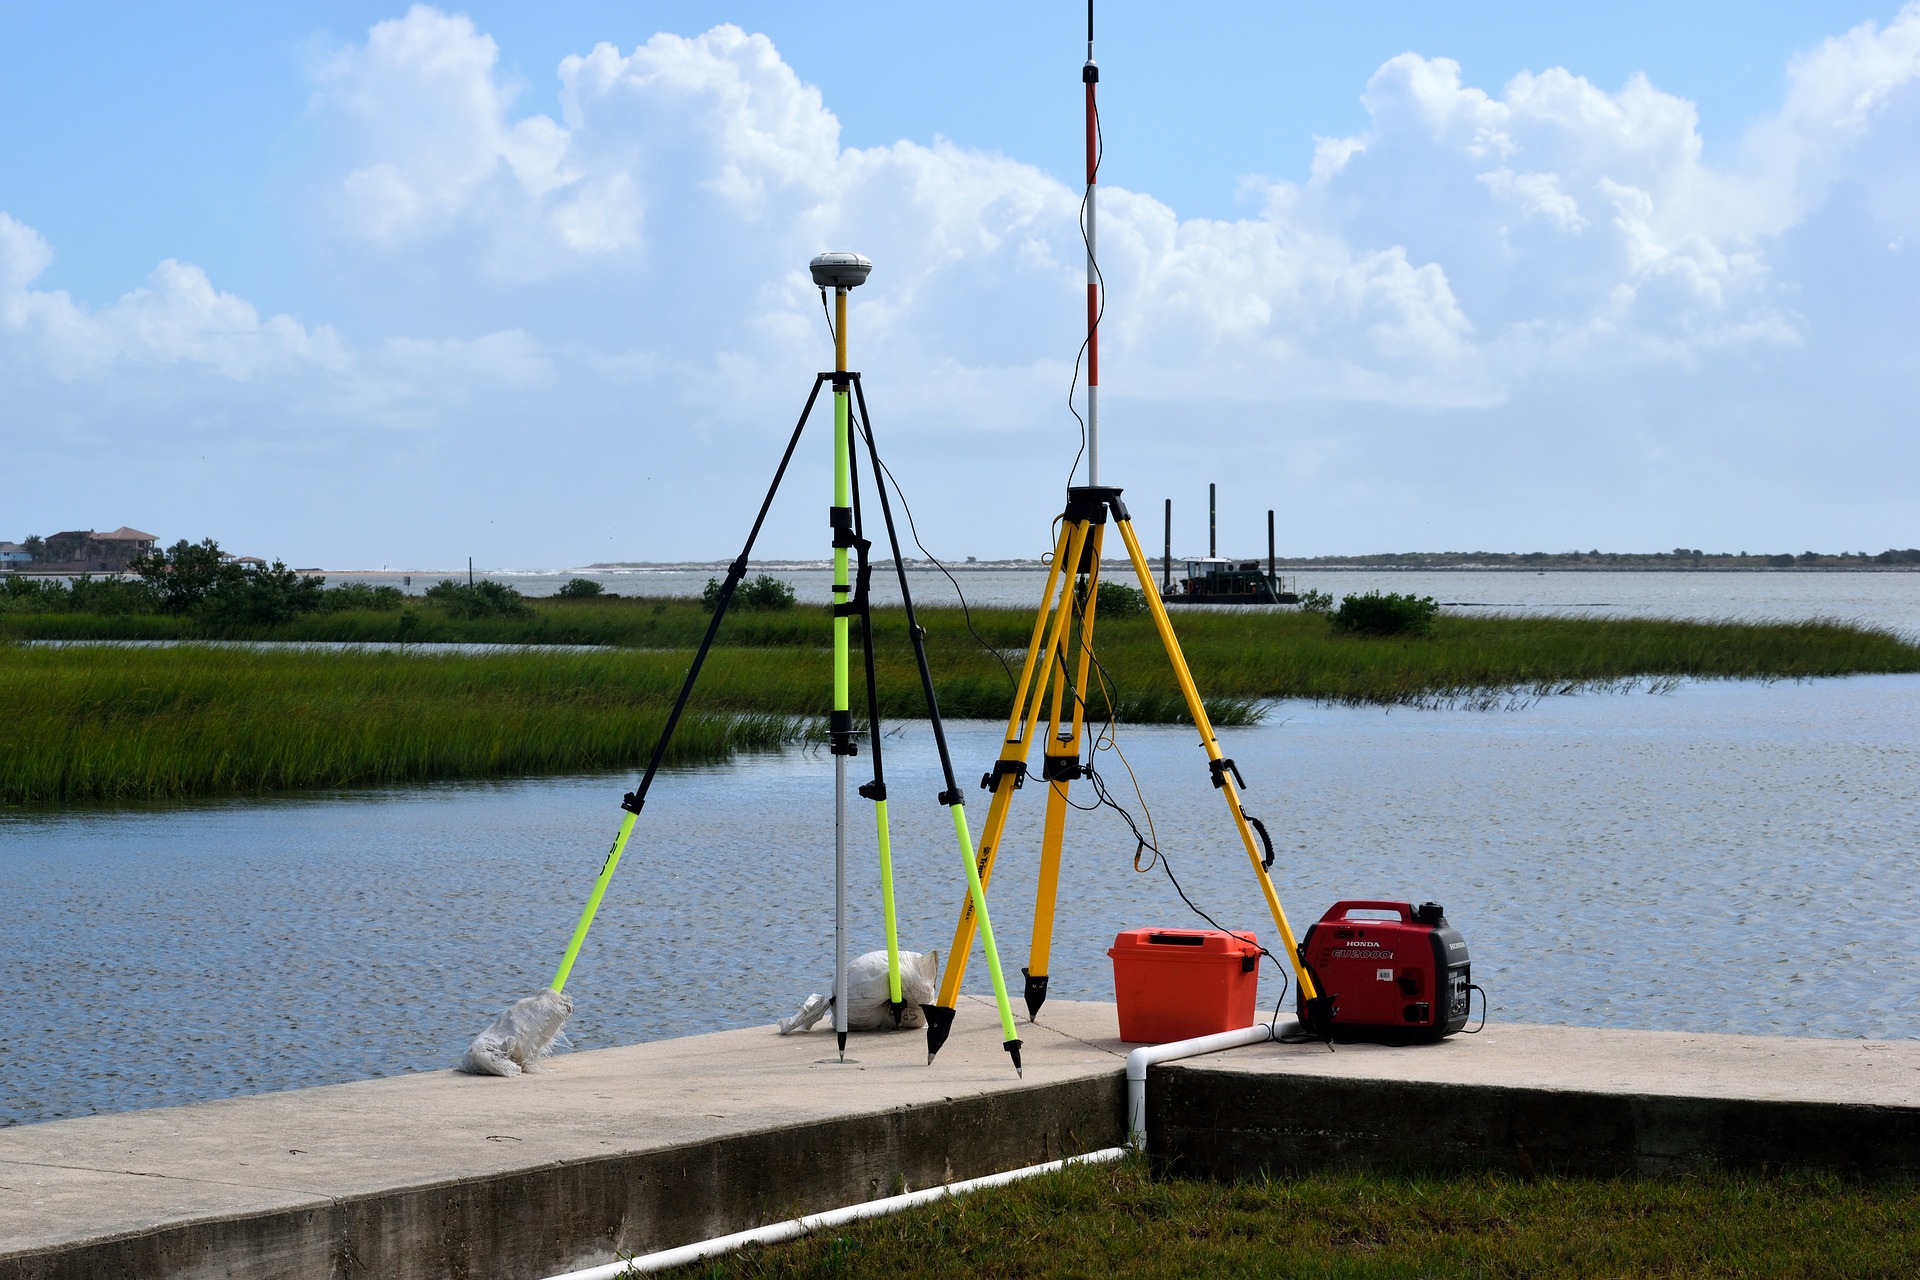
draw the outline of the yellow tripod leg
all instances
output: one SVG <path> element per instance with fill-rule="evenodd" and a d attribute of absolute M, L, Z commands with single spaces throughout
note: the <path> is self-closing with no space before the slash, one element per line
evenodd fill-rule
<path fill-rule="evenodd" d="M 1075 563 L 1085 536 L 1085 524 L 1063 523 L 1056 545 L 1009 719 L 1003 746 L 992 777 L 992 800 L 974 864 L 984 889 L 989 882 L 1013 795 L 1022 780 L 1046 684 L 1052 673 L 1052 656 L 1061 645 L 1066 619 L 1070 615 L 1071 565 Z M 947 1010 L 954 1010 L 971 949 L 975 925 L 975 908 L 970 894 L 962 904 L 936 1004 Z"/>
<path fill-rule="evenodd" d="M 1299 956 L 1297 942 L 1261 856 L 1257 842 L 1240 804 L 1231 762 L 1224 757 L 1154 582 L 1153 573 L 1127 517 L 1116 521 L 1137 578 L 1147 597 L 1149 610 L 1192 719 L 1201 736 L 1212 769 L 1215 787 L 1221 789 L 1250 861 L 1304 999 L 1312 1000 L 1320 996 L 1315 983 Z"/>
<path fill-rule="evenodd" d="M 1091 571 L 1086 580 L 1086 598 L 1081 610 L 1077 658 L 1070 689 L 1065 667 L 1068 654 L 1063 651 L 1054 677 L 1048 737 L 1044 748 L 1042 777 L 1049 785 L 1028 967 L 1024 968 L 1024 996 L 1031 1022 L 1046 999 L 1052 938 L 1070 783 L 1079 773 L 1098 586 L 1103 527 L 1095 523 L 1089 536 Z M 1068 728 L 1064 737 L 1060 732 L 1064 709 Z M 1063 708 L 1063 702 L 1070 692 L 1072 705 Z"/>

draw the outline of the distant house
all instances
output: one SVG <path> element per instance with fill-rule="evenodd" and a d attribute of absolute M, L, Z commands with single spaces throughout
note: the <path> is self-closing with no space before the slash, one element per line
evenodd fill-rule
<path fill-rule="evenodd" d="M 135 557 L 153 550 L 158 540 L 156 535 L 123 526 L 108 533 L 85 530 L 63 531 L 46 537 L 40 568 L 56 572 L 124 572 Z"/>
<path fill-rule="evenodd" d="M 10 542 L 0 542 L 0 568 L 9 568 L 30 563 L 34 560 L 32 554 L 18 544 Z"/>
<path fill-rule="evenodd" d="M 92 535 L 93 541 L 115 547 L 125 547 L 129 557 L 152 551 L 158 541 L 155 535 L 124 526 L 111 532 Z"/>

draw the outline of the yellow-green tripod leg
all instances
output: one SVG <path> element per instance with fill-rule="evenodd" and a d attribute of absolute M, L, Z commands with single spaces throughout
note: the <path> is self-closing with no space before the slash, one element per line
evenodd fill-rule
<path fill-rule="evenodd" d="M 986 953 L 997 1009 L 1003 1032 L 1003 1046 L 1010 1055 L 1018 1075 L 1024 1076 L 1020 1051 L 1022 1043 L 1015 1030 L 1012 1010 L 986 904 L 984 886 L 976 866 L 972 842 L 963 806 L 957 803 L 950 806 L 957 839 L 967 873 L 969 898 L 978 922 L 981 941 Z M 934 1056 L 929 1052 L 929 1064 Z"/>
<path fill-rule="evenodd" d="M 888 957 L 889 999 L 897 1012 L 904 1004 L 900 968 L 898 934 L 895 905 L 893 870 L 890 845 L 890 833 L 887 801 L 883 799 L 875 802 L 882 899 Z"/>
<path fill-rule="evenodd" d="M 554 992 L 562 992 L 633 829 L 637 815 L 629 811 L 624 818 L 574 930 L 571 939 L 550 986 Z"/>

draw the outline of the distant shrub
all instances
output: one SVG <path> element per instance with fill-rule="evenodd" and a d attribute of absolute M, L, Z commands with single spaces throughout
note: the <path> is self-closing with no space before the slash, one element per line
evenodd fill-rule
<path fill-rule="evenodd" d="M 1138 588 L 1124 583 L 1103 581 L 1098 584 L 1096 617 L 1105 619 L 1138 617 L 1147 611 L 1148 603 L 1145 592 Z"/>
<path fill-rule="evenodd" d="M 112 576 L 96 579 L 87 574 L 73 579 L 67 591 L 67 606 L 72 612 L 105 615 L 151 614 L 159 610 L 159 597 L 150 585 L 143 580 Z"/>
<path fill-rule="evenodd" d="M 156 549 L 135 557 L 130 563 L 132 570 L 154 590 L 165 613 L 183 614 L 195 611 L 205 598 L 222 585 L 223 570 L 236 574 L 242 571 L 225 561 L 216 540 L 208 538 L 196 544 L 183 539 L 167 549 Z"/>
<path fill-rule="evenodd" d="M 1328 593 L 1311 589 L 1299 595 L 1299 604 L 1303 612 L 1319 614 L 1330 613 L 1334 605 L 1333 597 Z"/>
<path fill-rule="evenodd" d="M 483 579 L 475 583 L 467 584 L 447 579 L 426 590 L 425 599 L 454 618 L 465 619 L 523 615 L 532 612 L 532 606 L 513 586 Z"/>
<path fill-rule="evenodd" d="M 1796 558 L 1791 554 L 1784 554 L 1768 555 L 1766 562 L 1770 567 L 1792 567 L 1796 562 Z"/>
<path fill-rule="evenodd" d="M 1438 604 L 1430 597 L 1373 591 L 1362 595 L 1347 595 L 1329 618 L 1331 629 L 1338 634 L 1373 636 L 1417 636 L 1427 634 L 1439 610 Z"/>
<path fill-rule="evenodd" d="M 24 614 L 63 611 L 66 606 L 67 591 L 64 584 L 53 580 L 23 578 L 10 574 L 0 578 L 0 613 Z"/>
<path fill-rule="evenodd" d="M 796 600 L 795 592 L 789 584 L 768 574 L 762 573 L 736 588 L 732 607 L 754 610 L 784 610 L 792 607 Z M 723 587 L 721 580 L 710 578 L 702 592 L 702 604 L 710 613 L 717 607 Z"/>
<path fill-rule="evenodd" d="M 352 611 L 367 611 L 390 612 L 402 609 L 406 597 L 399 588 L 387 585 L 375 586 L 359 582 L 348 582 L 321 592 L 319 606 L 320 612 L 333 613 Z"/>
<path fill-rule="evenodd" d="M 249 566 L 244 569 L 230 564 L 222 567 L 212 587 L 195 607 L 194 612 L 216 624 L 271 625 L 285 623 L 301 615 L 319 611 L 324 593 L 324 578 L 297 574 L 277 559 L 269 566 Z"/>
<path fill-rule="evenodd" d="M 601 584 L 591 580 L 576 577 L 561 586 L 556 593 L 557 598 L 570 599 L 587 599 L 602 595 L 604 589 Z"/>

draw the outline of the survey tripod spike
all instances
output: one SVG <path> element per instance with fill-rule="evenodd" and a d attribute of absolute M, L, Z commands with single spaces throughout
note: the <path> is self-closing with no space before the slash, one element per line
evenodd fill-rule
<path fill-rule="evenodd" d="M 918 622 L 887 489 L 887 474 L 879 456 L 875 434 L 858 374 L 852 378 L 860 432 L 867 446 L 875 488 L 890 546 L 914 655 L 945 787 L 936 800 L 949 809 L 968 880 L 968 901 L 982 916 L 981 938 L 987 955 L 1003 1037 L 1003 1047 L 1009 1055 L 1018 1075 L 1023 1076 L 1021 1041 L 1016 1032 L 999 955 L 989 925 L 985 924 L 984 890 L 965 813 L 964 796 L 956 780 L 926 650 L 924 629 Z M 928 1064 L 932 1063 L 951 1026 L 956 1008 L 955 999 L 942 996 L 935 1005 L 923 1006 L 929 1038 Z"/>

